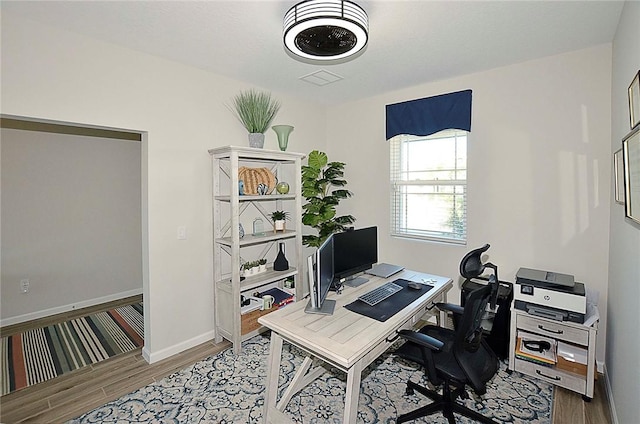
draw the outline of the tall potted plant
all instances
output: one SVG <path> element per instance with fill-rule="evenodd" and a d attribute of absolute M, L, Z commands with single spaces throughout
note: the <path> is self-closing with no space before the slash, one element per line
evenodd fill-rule
<path fill-rule="evenodd" d="M 318 230 L 318 235 L 304 235 L 302 238 L 305 245 L 311 247 L 319 247 L 330 234 L 344 231 L 347 226 L 356 221 L 352 215 L 337 216 L 336 208 L 341 200 L 352 196 L 351 192 L 343 188 L 348 183 L 343 179 L 345 163 L 339 162 L 329 162 L 327 155 L 323 152 L 313 150 L 308 157 L 308 164 L 302 167 L 302 195 L 308 201 L 303 207 L 302 223 Z"/>
<path fill-rule="evenodd" d="M 271 97 L 271 93 L 258 91 L 251 89 L 240 93 L 234 97 L 232 107 L 229 107 L 249 133 L 249 146 L 261 148 L 264 146 L 264 134 L 277 114 L 281 106 L 279 102 Z"/>

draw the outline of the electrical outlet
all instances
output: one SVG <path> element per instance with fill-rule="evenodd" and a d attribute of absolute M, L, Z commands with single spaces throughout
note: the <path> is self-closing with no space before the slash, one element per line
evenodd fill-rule
<path fill-rule="evenodd" d="M 179 226 L 177 229 L 177 239 L 180 240 L 186 240 L 187 238 L 187 233 L 186 226 Z"/>
<path fill-rule="evenodd" d="M 30 282 L 29 279 L 23 279 L 20 281 L 20 285 L 22 293 L 28 293 L 29 289 Z"/>

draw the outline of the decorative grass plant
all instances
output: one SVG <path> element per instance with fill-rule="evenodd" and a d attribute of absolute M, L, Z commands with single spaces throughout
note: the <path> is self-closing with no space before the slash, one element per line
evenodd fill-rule
<path fill-rule="evenodd" d="M 251 89 L 240 93 L 233 98 L 233 108 L 229 107 L 249 133 L 265 133 L 281 107 L 280 102 L 272 98 L 271 93 L 258 91 Z"/>

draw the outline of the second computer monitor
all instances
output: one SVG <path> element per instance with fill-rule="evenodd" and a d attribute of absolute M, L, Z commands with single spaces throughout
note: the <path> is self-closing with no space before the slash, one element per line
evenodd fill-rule
<path fill-rule="evenodd" d="M 332 315 L 335 308 L 336 300 L 331 300 L 326 298 L 333 282 L 334 270 L 334 244 L 333 235 L 330 235 L 314 253 L 308 259 L 308 264 L 310 291 L 310 300 L 305 309 L 305 313 L 310 313 L 328 315 Z"/>
<path fill-rule="evenodd" d="M 351 286 L 357 286 L 364 283 L 369 280 L 357 275 L 371 268 L 378 260 L 377 226 L 351 230 L 333 235 L 334 241 L 334 282 Z"/>

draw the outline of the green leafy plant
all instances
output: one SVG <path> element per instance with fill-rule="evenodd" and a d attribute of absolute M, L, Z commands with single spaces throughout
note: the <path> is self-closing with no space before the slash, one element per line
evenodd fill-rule
<path fill-rule="evenodd" d="M 270 214 L 272 221 L 290 220 L 289 212 L 285 211 L 275 211 Z"/>
<path fill-rule="evenodd" d="M 233 107 L 228 107 L 243 125 L 249 133 L 264 133 L 269 127 L 281 107 L 280 103 L 276 100 L 272 99 L 271 94 L 267 92 L 261 92 L 251 89 L 240 93 L 233 98 Z"/>
<path fill-rule="evenodd" d="M 308 155 L 308 164 L 302 167 L 302 195 L 308 201 L 303 207 L 302 223 L 318 230 L 318 235 L 303 235 L 303 244 L 310 247 L 319 247 L 330 234 L 344 231 L 347 226 L 355 222 L 355 218 L 351 215 L 337 216 L 336 208 L 341 200 L 352 196 L 351 192 L 343 188 L 348 183 L 343 179 L 345 163 L 339 162 L 329 162 L 326 153 L 314 150 Z"/>

